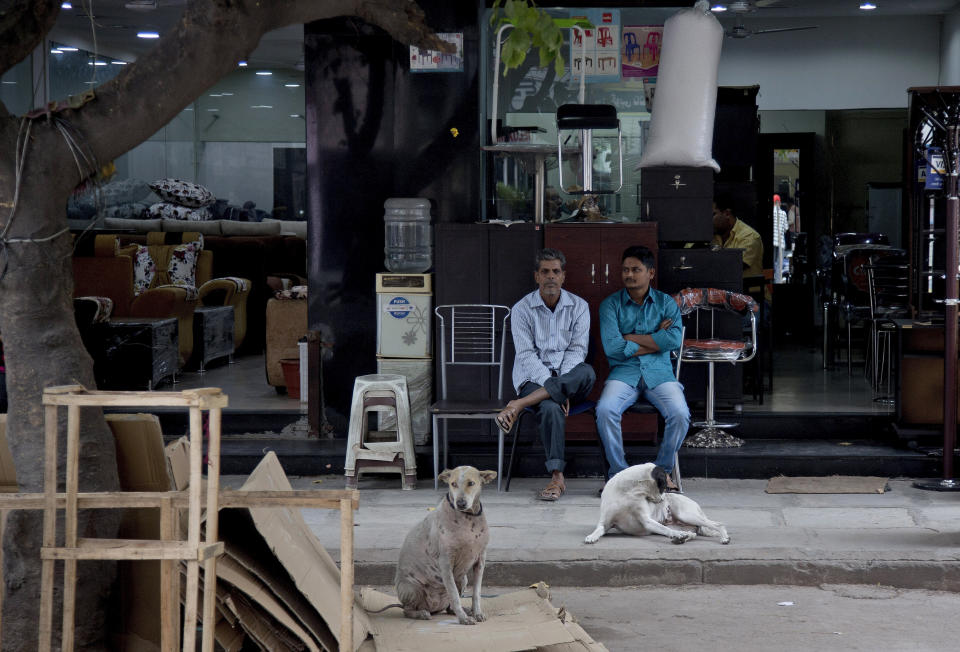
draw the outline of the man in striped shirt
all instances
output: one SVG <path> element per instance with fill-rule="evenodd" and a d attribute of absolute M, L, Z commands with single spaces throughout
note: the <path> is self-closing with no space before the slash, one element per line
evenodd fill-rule
<path fill-rule="evenodd" d="M 546 453 L 546 466 L 552 476 L 547 486 L 536 495 L 539 500 L 556 501 L 565 492 L 564 469 L 565 420 L 571 404 L 584 399 L 592 389 L 596 377 L 593 369 L 586 361 L 590 323 L 589 309 L 585 300 L 562 289 L 566 259 L 561 251 L 543 248 L 536 256 L 534 278 L 539 288 L 525 296 L 513 306 L 511 313 L 511 327 L 515 349 L 513 383 L 519 397 L 509 402 L 497 417 L 498 426 L 505 431 L 510 431 L 522 409 L 529 408 L 535 412 L 539 431 Z"/>

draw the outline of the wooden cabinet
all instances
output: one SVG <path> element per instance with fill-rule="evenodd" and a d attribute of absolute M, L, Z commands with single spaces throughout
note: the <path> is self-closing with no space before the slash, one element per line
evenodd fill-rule
<path fill-rule="evenodd" d="M 597 372 L 597 380 L 591 398 L 598 399 L 609 371 L 599 336 L 598 307 L 606 297 L 622 288 L 620 268 L 623 250 L 632 245 L 644 245 L 657 255 L 657 225 L 653 223 L 631 224 L 552 224 L 545 227 L 544 246 L 560 250 L 567 260 L 564 288 L 586 300 L 590 307 L 591 318 L 590 351 L 587 358 Z M 657 440 L 657 417 L 652 414 L 628 414 L 624 415 L 622 425 L 625 440 Z M 593 415 L 584 414 L 569 418 L 567 426 L 567 440 L 597 438 Z"/>

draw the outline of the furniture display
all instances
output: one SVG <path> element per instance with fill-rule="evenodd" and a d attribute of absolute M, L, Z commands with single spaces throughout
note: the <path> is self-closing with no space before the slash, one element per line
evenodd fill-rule
<path fill-rule="evenodd" d="M 234 311 L 232 306 L 204 306 L 196 308 L 194 318 L 194 357 L 197 363 L 201 374 L 205 372 L 205 367 L 210 361 L 224 357 L 228 357 L 232 361 L 234 350 Z"/>
<path fill-rule="evenodd" d="M 742 363 L 751 360 L 756 353 L 757 343 L 756 314 L 759 308 L 754 300 L 746 295 L 715 288 L 686 289 L 674 296 L 684 317 L 686 333 L 690 333 L 693 337 L 684 339 L 681 362 L 706 363 L 708 371 L 708 382 L 706 398 L 706 420 L 690 424 L 702 429 L 685 440 L 686 446 L 706 448 L 741 446 L 743 441 L 724 432 L 724 428 L 733 428 L 738 424 L 717 422 L 714 418 L 714 370 L 716 362 Z M 742 318 L 750 317 L 750 337 L 746 340 L 739 338 L 732 340 L 720 338 L 716 330 L 716 313 L 724 311 L 730 312 Z"/>
<path fill-rule="evenodd" d="M 870 301 L 871 322 L 870 358 L 872 370 L 870 377 L 871 385 L 874 391 L 874 400 L 890 404 L 894 403 L 893 388 L 893 342 L 896 331 L 896 326 L 892 319 L 910 317 L 909 298 L 909 267 L 905 251 L 899 250 L 892 250 L 871 257 L 867 266 L 867 272 Z"/>
<path fill-rule="evenodd" d="M 287 387 L 280 360 L 292 358 L 299 359 L 299 340 L 308 332 L 308 301 L 304 299 L 269 299 L 266 305 L 266 332 L 265 371 L 268 384 L 280 389 Z"/>
<path fill-rule="evenodd" d="M 383 472 L 394 471 L 401 475 L 401 483 L 404 490 L 416 489 L 416 461 L 406 378 L 402 375 L 386 374 L 372 374 L 357 377 L 354 383 L 344 468 L 345 482 L 348 489 L 356 488 L 359 475 L 365 471 Z M 391 431 L 380 430 L 374 435 L 368 428 L 368 415 L 369 411 L 380 412 L 385 408 L 392 408 L 396 427 L 392 435 L 384 440 L 383 435 Z"/>
<path fill-rule="evenodd" d="M 564 288 L 586 300 L 591 310 L 590 344 L 587 360 L 596 370 L 597 381 L 589 399 L 598 400 L 609 371 L 600 336 L 597 312 L 600 304 L 607 296 L 622 288 L 621 256 L 625 248 L 632 245 L 645 245 L 658 257 L 657 238 L 657 223 L 615 224 L 591 223 L 572 223 L 568 224 L 550 224 L 545 227 L 544 243 L 546 247 L 559 249 L 567 259 Z M 622 422 L 625 441 L 657 441 L 657 418 L 655 412 L 646 414 L 625 413 Z M 595 420 L 590 414 L 580 414 L 567 419 L 566 440 L 592 440 L 597 437 Z M 656 287 L 658 282 L 656 276 L 652 284 Z"/>
<path fill-rule="evenodd" d="M 506 404 L 503 395 L 507 325 L 510 310 L 507 306 L 483 304 L 457 304 L 453 305 L 439 305 L 434 309 L 438 322 L 438 360 L 440 371 L 440 399 L 431 405 L 433 430 L 434 489 L 438 488 L 439 454 L 442 447 L 445 468 L 447 464 L 447 419 L 472 419 L 493 420 Z M 476 371 L 481 375 L 491 370 L 497 374 L 497 390 L 495 398 L 485 398 L 490 395 L 478 390 L 477 382 L 466 392 L 451 391 L 447 373 L 458 369 Z M 504 431 L 498 428 L 498 492 L 501 488 L 504 451 Z M 443 431 L 439 429 L 443 420 Z"/>
<path fill-rule="evenodd" d="M 743 282 L 742 249 L 726 249 L 686 248 L 682 249 L 660 249 L 658 256 L 657 288 L 669 294 L 675 294 L 687 288 L 712 287 L 733 292 L 742 292 Z M 723 365 L 715 370 L 715 400 L 735 406 L 743 401 L 743 379 L 744 367 L 737 365 Z M 686 368 L 683 382 L 688 404 L 701 403 L 707 394 L 708 380 L 708 370 L 703 365 Z M 717 314 L 714 323 L 717 336 L 726 339 L 740 338 L 743 330 L 742 320 L 732 314 Z M 762 285 L 759 289 L 761 297 L 763 290 Z"/>
<path fill-rule="evenodd" d="M 123 389 L 144 388 L 151 390 L 168 377 L 174 380 L 179 367 L 178 324 L 175 318 L 116 317 L 92 327 L 91 334 L 87 340 L 91 349 L 98 386 L 107 389 Z"/>
<path fill-rule="evenodd" d="M 657 223 L 659 240 L 666 242 L 710 242 L 713 237 L 713 169 L 705 167 L 648 167 L 642 169 L 641 186 L 641 216 L 643 220 Z"/>

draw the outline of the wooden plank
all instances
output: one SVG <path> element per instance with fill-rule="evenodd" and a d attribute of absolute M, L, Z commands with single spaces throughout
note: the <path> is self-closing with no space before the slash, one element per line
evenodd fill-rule
<path fill-rule="evenodd" d="M 350 498 L 354 509 L 359 509 L 359 493 L 355 490 L 303 490 L 281 491 L 255 491 L 245 492 L 229 489 L 219 491 L 218 508 L 259 507 L 289 507 L 339 509 L 342 498 Z M 189 494 L 185 492 L 104 492 L 84 493 L 77 493 L 77 504 L 80 509 L 137 508 L 159 507 L 168 497 L 176 507 L 183 508 L 189 506 Z M 0 494 L 0 509 L 8 510 L 23 509 L 45 509 L 45 493 L 17 493 L 12 494 Z M 55 495 L 57 508 L 65 508 L 67 495 L 60 493 Z M 206 492 L 202 490 L 201 494 L 205 501 Z"/>
<path fill-rule="evenodd" d="M 220 456 L 221 410 L 214 407 L 208 413 L 209 418 L 207 467 L 206 538 L 208 546 L 218 541 L 218 511 Z M 214 644 L 216 593 L 216 556 L 211 556 L 204 563 L 203 623 L 202 652 L 214 652 Z"/>
<path fill-rule="evenodd" d="M 189 412 L 190 440 L 190 465 L 188 523 L 187 543 L 193 547 L 199 546 L 200 540 L 202 457 L 204 441 L 202 427 L 202 417 L 200 409 L 196 407 L 190 407 Z M 187 561 L 187 578 L 183 628 L 183 652 L 196 652 L 196 630 L 198 613 L 199 563 L 193 561 Z"/>
<path fill-rule="evenodd" d="M 56 543 L 57 475 L 56 451 L 57 447 L 57 406 L 45 406 L 44 505 L 44 513 L 42 543 L 44 547 L 52 546 Z M 54 560 L 45 558 L 42 562 L 38 649 L 42 652 L 49 652 L 52 644 L 52 629 L 54 586 Z"/>
<path fill-rule="evenodd" d="M 353 652 L 353 592 L 354 574 L 353 551 L 353 513 L 351 499 L 343 498 L 341 502 L 341 548 L 340 553 L 341 611 L 340 634 L 339 642 L 341 652 Z"/>
<path fill-rule="evenodd" d="M 201 409 L 222 408 L 226 407 L 228 403 L 228 397 L 224 395 L 192 395 L 188 392 L 153 392 L 105 393 L 88 392 L 81 394 L 44 394 L 43 405 L 70 405 L 100 407 L 196 407 Z"/>
<path fill-rule="evenodd" d="M 161 560 L 160 565 L 161 570 L 160 587 L 161 592 L 160 607 L 161 634 L 160 647 L 161 652 L 175 652 L 179 638 L 179 584 L 180 578 L 177 561 L 172 560 Z M 160 511 L 160 538 L 165 541 L 175 541 L 178 535 L 175 528 L 177 510 L 173 504 L 172 498 L 168 497 L 161 500 Z"/>
<path fill-rule="evenodd" d="M 166 560 L 203 561 L 223 553 L 224 547 L 222 542 L 193 546 L 186 542 L 170 542 L 136 539 L 97 539 L 79 538 L 76 547 L 41 547 L 41 559 L 49 560 Z"/>
<path fill-rule="evenodd" d="M 68 548 L 75 547 L 77 540 L 77 506 L 79 451 L 80 409 L 74 404 L 67 407 L 67 429 L 66 484 L 65 531 L 64 546 Z M 64 565 L 63 604 L 61 646 L 63 650 L 72 651 L 74 647 L 74 637 L 76 590 L 77 559 L 66 559 Z"/>

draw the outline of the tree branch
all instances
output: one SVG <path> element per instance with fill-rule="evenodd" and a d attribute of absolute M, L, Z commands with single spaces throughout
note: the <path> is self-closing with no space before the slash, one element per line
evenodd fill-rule
<path fill-rule="evenodd" d="M 57 0 L 0 0 L 0 75 L 24 59 L 42 41 L 53 25 L 59 13 L 61 2 Z"/>
<path fill-rule="evenodd" d="M 83 133 L 98 161 L 103 164 L 128 151 L 152 135 L 221 78 L 235 69 L 239 61 L 246 58 L 266 32 L 286 25 L 355 14 L 380 27 L 403 42 L 446 51 L 452 46 L 437 39 L 426 24 L 423 12 L 413 0 L 275 0 L 271 2 L 252 0 L 191 0 L 177 25 L 161 39 L 153 50 L 125 68 L 117 77 L 96 88 L 94 100 L 76 109 L 68 109 L 61 114 Z"/>

